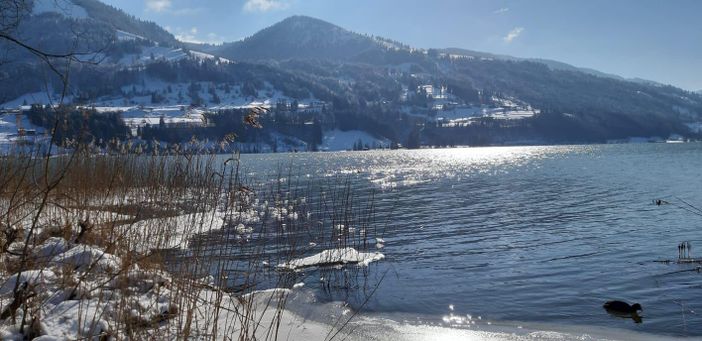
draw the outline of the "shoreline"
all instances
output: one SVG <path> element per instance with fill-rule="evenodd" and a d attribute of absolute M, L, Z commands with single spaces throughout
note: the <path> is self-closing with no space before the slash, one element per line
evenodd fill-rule
<path fill-rule="evenodd" d="M 520 321 L 490 320 L 469 315 L 450 314 L 441 316 L 407 312 L 399 313 L 387 312 L 379 313 L 375 312 L 369 313 L 361 312 L 345 327 L 361 335 L 354 335 L 360 340 L 390 341 L 395 340 L 493 340 L 513 341 L 530 340 L 592 340 L 651 341 L 664 339 L 669 340 L 702 340 L 702 335 L 686 336 L 645 332 L 624 328 L 594 325 L 542 322 L 531 321 L 527 322 Z M 352 312 L 343 301 L 315 302 L 313 289 L 292 289 L 286 313 L 297 318 L 302 317 L 309 321 L 331 328 L 333 324 L 333 317 L 348 315 Z"/>

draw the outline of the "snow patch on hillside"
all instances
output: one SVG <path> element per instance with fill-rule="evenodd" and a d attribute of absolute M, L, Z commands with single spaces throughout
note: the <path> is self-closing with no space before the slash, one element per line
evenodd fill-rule
<path fill-rule="evenodd" d="M 28 93 L 21 96 L 10 101 L 0 104 L 0 108 L 12 109 L 16 109 L 23 105 L 40 104 L 45 105 L 54 104 L 58 104 L 60 101 L 60 96 L 57 94 L 50 96 L 45 91 L 39 91 L 41 92 Z M 64 103 L 70 103 L 72 97 L 67 95 L 64 99 Z"/>
<path fill-rule="evenodd" d="M 19 115 L 15 113 L 0 113 L 0 153 L 7 151 L 10 148 L 17 143 L 22 141 L 33 142 L 38 139 L 43 138 L 44 130 L 43 128 L 31 124 L 25 115 Z"/>
<path fill-rule="evenodd" d="M 462 126 L 469 125 L 477 119 L 484 118 L 492 118 L 498 120 L 516 120 L 529 118 L 539 113 L 541 111 L 526 107 L 499 107 L 495 108 L 477 107 L 457 107 L 446 110 L 441 110 L 436 112 L 435 120 L 443 122 L 445 126 Z"/>
<path fill-rule="evenodd" d="M 227 59 L 217 57 L 213 55 L 197 51 L 188 51 L 181 48 L 177 48 L 165 46 L 161 46 L 157 44 L 154 46 L 142 46 L 140 52 L 127 54 L 116 60 L 109 61 L 122 66 L 130 67 L 144 65 L 155 62 L 160 61 L 176 62 L 188 58 L 201 61 L 206 60 L 215 60 L 219 63 L 232 63 Z M 116 34 L 116 38 L 120 41 L 147 40 L 144 37 L 126 32 L 117 30 Z"/>
<path fill-rule="evenodd" d="M 73 19 L 83 19 L 88 18 L 88 14 L 84 8 L 79 6 L 68 0 L 34 0 L 34 6 L 31 14 L 37 15 L 45 13 L 57 13 Z"/>
<path fill-rule="evenodd" d="M 176 106 L 180 105 L 189 106 L 193 101 L 191 87 L 196 86 L 196 92 L 201 105 L 211 110 L 240 109 L 247 109 L 255 107 L 273 108 L 280 100 L 290 104 L 294 100 L 269 83 L 265 82 L 263 87 L 253 96 L 243 94 L 241 84 L 233 83 L 228 84 L 211 82 L 171 83 L 157 79 L 147 78 L 142 82 L 121 87 L 122 96 L 110 97 L 104 97 L 91 104 L 100 107 L 113 106 L 117 107 L 146 106 Z M 318 112 L 327 104 L 314 98 L 298 99 L 298 112 L 313 111 Z M 152 93 L 158 95 L 158 102 L 152 102 Z"/>
<path fill-rule="evenodd" d="M 197 51 L 190 51 L 190 55 L 195 58 L 201 60 L 219 60 L 219 62 L 229 63 L 233 62 L 230 60 L 225 58 L 217 57 L 211 54 L 206 53 Z"/>
<path fill-rule="evenodd" d="M 484 115 L 483 114 L 483 109 L 479 107 L 458 107 L 448 110 L 437 111 L 436 116 L 437 120 L 443 120 L 441 119 L 450 120 L 480 116 Z"/>
<path fill-rule="evenodd" d="M 130 66 L 145 64 L 151 62 L 161 60 L 172 62 L 188 58 L 189 55 L 182 48 L 176 48 L 157 46 L 143 47 L 141 53 L 137 54 L 128 54 L 121 58 L 116 63 L 121 65 Z"/>
<path fill-rule="evenodd" d="M 123 31 L 119 30 L 116 30 L 116 38 L 120 41 L 125 41 L 142 40 L 146 40 L 146 38 L 142 37 L 142 36 Z"/>

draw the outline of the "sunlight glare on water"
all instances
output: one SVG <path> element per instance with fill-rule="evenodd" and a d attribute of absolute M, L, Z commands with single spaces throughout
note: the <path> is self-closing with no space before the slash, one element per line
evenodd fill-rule
<path fill-rule="evenodd" d="M 381 153 L 369 156 L 370 162 L 364 162 L 358 165 L 357 171 L 368 171 L 370 181 L 383 189 L 421 184 L 436 179 L 451 179 L 460 180 L 472 174 L 497 174 L 511 171 L 511 169 L 529 165 L 532 161 L 548 157 L 557 157 L 571 152 L 571 148 L 565 147 L 487 147 L 483 148 L 462 148 L 407 151 L 403 152 L 404 159 L 389 158 Z M 577 147 L 578 152 L 587 152 L 587 148 Z M 346 174 L 347 170 L 343 170 L 341 174 Z"/>
<path fill-rule="evenodd" d="M 546 322 L 603 326 L 669 335 L 702 336 L 702 316 L 694 312 L 702 310 L 702 293 L 699 289 L 700 275 L 688 266 L 658 263 L 654 260 L 675 258 L 677 244 L 684 240 L 702 246 L 702 218 L 674 205 L 658 206 L 652 204 L 652 199 L 661 198 L 674 201 L 678 198 L 702 207 L 702 146 L 698 144 L 623 145 L 505 147 L 296 154 L 291 167 L 311 176 L 306 179 L 346 178 L 359 195 L 373 191 L 378 221 L 383 222 L 383 252 L 386 258 L 374 266 L 374 273 L 389 272 L 373 297 L 363 309 L 370 313 L 397 313 L 433 316 L 435 322 L 450 326 L 456 321 L 449 316 L 483 316 L 477 325 L 500 321 Z M 614 299 L 641 303 L 644 307 L 643 324 L 611 316 L 602 309 L 603 302 Z M 245 155 L 245 164 L 261 174 L 274 173 L 291 161 L 291 155 Z M 449 304 L 455 305 L 455 311 L 446 311 Z"/>

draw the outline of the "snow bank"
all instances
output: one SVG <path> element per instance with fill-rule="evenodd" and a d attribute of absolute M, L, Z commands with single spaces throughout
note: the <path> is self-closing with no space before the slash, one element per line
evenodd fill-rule
<path fill-rule="evenodd" d="M 111 271 L 113 272 L 120 268 L 121 262 L 119 258 L 113 255 L 106 253 L 102 250 L 96 247 L 87 245 L 78 245 L 69 250 L 52 258 L 50 263 L 54 266 L 69 266 L 73 268 L 85 271 L 95 266 L 104 271 Z"/>
<path fill-rule="evenodd" d="M 33 249 L 33 254 L 36 259 L 41 260 L 48 260 L 62 253 L 63 253 L 69 249 L 69 243 L 65 239 L 57 237 L 51 237 L 41 244 Z"/>
<path fill-rule="evenodd" d="M 0 295 L 6 295 L 12 293 L 19 277 L 20 285 L 26 283 L 32 286 L 44 286 L 56 281 L 56 276 L 54 272 L 45 268 L 44 270 L 28 270 L 24 271 L 20 274 L 13 274 L 4 282 L 0 288 Z"/>
<path fill-rule="evenodd" d="M 385 256 L 381 253 L 373 253 L 359 252 L 353 248 L 344 248 L 340 249 L 336 249 L 326 250 L 314 255 L 308 257 L 291 260 L 291 261 L 278 265 L 279 268 L 293 270 L 315 266 L 326 266 L 350 264 L 357 264 L 366 266 L 372 262 L 382 260 Z"/>
<path fill-rule="evenodd" d="M 71 225 L 76 235 L 79 230 L 79 223 L 86 220 L 92 224 L 97 225 L 119 221 L 129 221 L 135 218 L 131 215 L 123 214 L 101 210 L 91 209 L 66 208 L 53 205 L 47 205 L 36 223 L 37 233 L 41 233 L 46 228 L 54 228 L 58 226 Z M 30 212 L 18 212 L 13 216 L 16 220 L 11 220 L 11 225 L 20 226 L 27 230 L 33 224 L 35 215 Z"/>
<path fill-rule="evenodd" d="M 87 340 L 97 339 L 104 334 L 109 333 L 110 329 L 109 323 L 103 317 L 105 314 L 105 303 L 98 300 L 68 300 L 61 303 L 44 313 L 45 317 L 41 323 L 41 330 L 43 334 L 39 340 L 66 340 L 75 339 L 79 336 L 83 336 Z"/>
<path fill-rule="evenodd" d="M 276 309 L 290 296 L 291 291 L 286 289 L 272 289 L 270 290 L 256 291 L 238 298 L 230 295 L 224 295 L 214 290 L 204 290 L 200 292 L 198 301 L 203 303 L 197 306 L 193 318 L 193 339 L 211 339 L 222 340 L 229 339 L 252 340 L 298 340 L 317 341 L 328 340 L 330 331 L 335 327 L 311 320 L 287 310 Z M 338 339 L 359 340 L 346 332 L 341 332 L 337 337 Z M 166 326 L 153 334 L 155 339 L 170 327 Z M 211 324 L 216 324 L 217 328 L 213 329 Z M 207 326 L 202 322 L 210 322 Z M 211 334 L 216 329 L 216 335 Z"/>
<path fill-rule="evenodd" d="M 214 231 L 222 228 L 225 224 L 223 215 L 214 211 L 188 214 L 172 217 L 150 219 L 139 221 L 133 224 L 125 225 L 117 227 L 119 233 L 127 239 L 133 241 L 132 246 L 136 250 L 142 252 L 154 249 L 186 248 L 189 238 L 196 234 Z"/>

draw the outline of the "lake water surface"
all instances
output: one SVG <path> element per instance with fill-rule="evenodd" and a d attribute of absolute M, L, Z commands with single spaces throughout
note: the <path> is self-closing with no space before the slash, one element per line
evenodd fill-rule
<path fill-rule="evenodd" d="M 383 236 L 385 259 L 370 268 L 373 273 L 387 275 L 363 310 L 371 314 L 387 314 L 439 324 L 449 315 L 469 317 L 468 322 L 511 321 L 613 327 L 658 334 L 692 336 L 702 335 L 702 274 L 694 270 L 697 266 L 655 263 L 660 259 L 676 259 L 678 242 L 691 241 L 693 255 L 702 256 L 702 216 L 691 213 L 681 200 L 702 208 L 702 144 L 642 144 L 633 145 L 546 146 L 287 154 L 244 155 L 241 164 L 251 176 L 274 173 L 283 166 L 298 170 L 300 176 L 312 179 L 340 175 L 350 178 L 355 192 L 375 191 L 378 220 L 390 219 Z M 610 298 L 642 303 L 643 323 L 611 316 L 602 309 L 602 304 Z M 659 197 L 669 201 L 670 205 L 655 206 L 651 201 Z"/>

